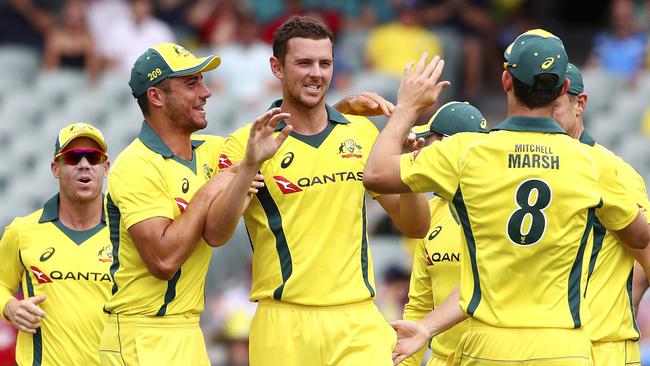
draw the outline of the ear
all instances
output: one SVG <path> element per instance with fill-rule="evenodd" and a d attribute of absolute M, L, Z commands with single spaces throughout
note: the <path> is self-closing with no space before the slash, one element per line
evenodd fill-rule
<path fill-rule="evenodd" d="M 508 71 L 504 70 L 501 79 L 502 85 L 504 92 L 509 93 L 512 89 L 512 76 Z"/>
<path fill-rule="evenodd" d="M 580 115 L 584 114 L 588 100 L 588 95 L 585 93 L 580 93 L 577 97 L 577 102 L 578 106 L 579 114 Z"/>
<path fill-rule="evenodd" d="M 53 176 L 57 179 L 61 178 L 60 177 L 59 164 L 54 160 L 52 160 L 51 165 L 51 169 Z"/>
<path fill-rule="evenodd" d="M 570 80 L 566 78 L 565 78 L 563 83 L 561 91 L 559 95 L 563 95 L 566 94 L 570 85 Z"/>
<path fill-rule="evenodd" d="M 163 92 L 161 89 L 154 87 L 149 87 L 146 92 L 148 100 L 150 105 L 158 107 L 162 107 L 163 103 Z"/>
<path fill-rule="evenodd" d="M 102 165 L 104 169 L 103 176 L 104 178 L 107 177 L 108 172 L 110 167 L 110 160 L 108 160 L 103 164 Z"/>
<path fill-rule="evenodd" d="M 282 65 L 279 59 L 278 60 L 275 56 L 271 56 L 269 60 L 271 68 L 271 70 L 274 76 L 280 80 L 284 79 L 283 78 L 283 70 Z"/>

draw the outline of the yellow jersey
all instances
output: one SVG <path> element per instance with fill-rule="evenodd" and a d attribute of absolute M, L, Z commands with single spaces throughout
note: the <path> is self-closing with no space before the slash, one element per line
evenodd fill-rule
<path fill-rule="evenodd" d="M 414 192 L 433 192 L 452 203 L 461 223 L 463 232 L 463 249 L 461 253 L 461 306 L 467 314 L 491 326 L 533 328 L 537 327 L 578 328 L 588 322 L 589 314 L 583 295 L 586 284 L 585 252 L 596 211 L 606 228 L 617 230 L 629 224 L 638 215 L 638 208 L 625 193 L 621 183 L 602 172 L 606 167 L 596 164 L 582 144 L 566 135 L 557 123 L 549 118 L 527 117 L 509 117 L 488 134 L 460 133 L 426 147 L 418 152 L 403 155 L 400 164 L 402 181 Z"/>
<path fill-rule="evenodd" d="M 308 137 L 292 132 L 273 157 L 262 164 L 261 171 L 265 178 L 265 185 L 252 200 L 244 215 L 244 219 L 253 250 L 251 301 L 263 299 L 274 299 L 296 304 L 325 306 L 351 303 L 374 298 L 375 290 L 372 260 L 367 236 L 365 192 L 362 182 L 365 163 L 378 132 L 375 126 L 365 117 L 344 115 L 327 105 L 328 125 L 322 132 Z M 244 158 L 250 128 L 249 124 L 233 133 L 227 140 L 223 160 L 238 162 Z M 279 131 L 286 125 L 282 121 L 275 131 Z M 281 105 L 281 101 L 276 101 L 272 107 Z"/>
<path fill-rule="evenodd" d="M 404 309 L 404 319 L 413 320 L 420 320 L 443 302 L 451 292 L 460 282 L 461 234 L 460 223 L 448 202 L 438 197 L 429 200 L 429 205 L 431 213 L 431 224 L 427 237 L 416 240 L 416 245 L 410 282 L 409 295 L 409 300 Z M 428 345 L 435 357 L 446 360 L 451 353 L 455 351 L 462 335 L 467 329 L 468 325 L 465 321 L 429 340 Z M 400 364 L 406 366 L 417 366 L 421 365 L 424 353 L 423 349 Z"/>
<path fill-rule="evenodd" d="M 211 255 L 211 248 L 202 238 L 190 256 L 169 281 L 157 279 L 148 270 L 127 230 L 134 224 L 153 217 L 165 217 L 173 220 L 181 215 L 197 190 L 211 178 L 217 168 L 219 152 L 223 147 L 223 138 L 214 136 L 192 135 L 193 156 L 191 161 L 184 160 L 176 156 L 149 125 L 144 121 L 139 135 L 114 161 L 108 176 L 108 188 L 106 207 L 114 260 L 110 270 L 114 280 L 112 294 L 105 307 L 106 312 L 123 315 L 157 316 L 201 313 L 204 306 L 205 279 Z"/>
<path fill-rule="evenodd" d="M 85 231 L 77 231 L 67 228 L 59 219 L 59 198 L 58 194 L 44 204 L 43 208 L 27 216 L 14 219 L 6 228 L 0 242 L 0 257 L 2 261 L 0 268 L 0 314 L 22 282 L 23 296 L 30 297 L 46 294 L 47 298 L 39 306 L 48 314 L 34 334 L 19 331 L 16 352 L 16 360 L 19 365 L 99 365 L 99 342 L 106 318 L 102 308 L 110 293 L 112 281 L 109 271 L 112 260 L 112 249 L 104 216 L 96 227 Z"/>
<path fill-rule="evenodd" d="M 628 253 L 611 232 L 607 231 L 597 218 L 594 226 L 593 243 L 589 257 L 589 270 L 586 297 L 592 317 L 586 328 L 592 341 L 612 341 L 637 340 L 639 336 L 639 330 L 635 320 L 634 308 L 632 302 L 632 278 L 634 263 L 634 258 Z M 607 173 L 618 172 L 618 179 L 625 187 L 631 197 L 645 213 L 649 206 L 645 183 L 640 175 L 628 164 L 601 145 L 596 143 L 585 131 L 579 140 L 592 148 L 594 159 L 609 162 L 608 165 L 617 169 L 606 170 Z"/>

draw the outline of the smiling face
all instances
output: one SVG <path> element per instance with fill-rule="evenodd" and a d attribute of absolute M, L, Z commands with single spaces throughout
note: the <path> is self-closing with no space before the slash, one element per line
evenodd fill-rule
<path fill-rule="evenodd" d="M 84 156 L 77 164 L 73 165 L 66 164 L 62 159 L 57 159 L 51 163 L 51 167 L 53 174 L 59 181 L 59 188 L 61 196 L 72 202 L 79 203 L 88 203 L 101 198 L 104 177 L 106 176 L 109 166 L 109 161 L 92 166 Z M 76 149 L 96 149 L 101 150 L 101 147 L 92 139 L 85 137 L 81 137 L 72 141 L 66 145 L 65 150 Z"/>
<path fill-rule="evenodd" d="M 192 133 L 207 127 L 207 121 L 205 115 L 205 106 L 207 98 L 211 96 L 211 92 L 203 82 L 203 77 L 201 73 L 187 75 L 189 76 L 174 77 L 167 79 L 165 84 L 161 88 L 163 92 L 161 97 L 162 103 L 163 111 L 168 118 L 174 123 L 174 127 Z"/>
<path fill-rule="evenodd" d="M 297 106 L 309 109 L 321 106 L 324 102 L 325 95 L 329 87 L 333 71 L 333 53 L 332 44 L 329 38 L 325 38 L 316 40 L 307 38 L 296 37 L 290 39 L 287 43 L 287 51 L 283 62 L 274 57 L 270 58 L 273 73 L 282 83 L 284 100 Z"/>

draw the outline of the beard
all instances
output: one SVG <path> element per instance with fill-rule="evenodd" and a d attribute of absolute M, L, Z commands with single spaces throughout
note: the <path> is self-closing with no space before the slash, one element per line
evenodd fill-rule
<path fill-rule="evenodd" d="M 201 130 L 207 126 L 207 121 L 205 117 L 195 117 L 193 114 L 193 108 L 190 106 L 186 106 L 179 103 L 174 97 L 169 97 L 163 109 L 165 114 L 172 122 L 174 128 L 188 131 L 191 133 Z"/>

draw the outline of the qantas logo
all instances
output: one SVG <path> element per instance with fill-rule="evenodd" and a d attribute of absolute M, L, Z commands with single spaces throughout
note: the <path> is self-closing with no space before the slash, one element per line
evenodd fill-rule
<path fill-rule="evenodd" d="M 32 272 L 40 284 L 48 283 L 52 283 L 52 280 L 42 271 L 37 267 L 33 266 L 30 266 Z"/>
<path fill-rule="evenodd" d="M 285 194 L 289 194 L 293 193 L 300 192 L 303 190 L 297 186 L 293 183 L 289 181 L 285 178 L 281 176 L 273 176 L 273 178 L 276 183 L 284 195 Z"/>
<path fill-rule="evenodd" d="M 233 164 L 232 163 L 225 154 L 221 154 L 219 158 L 218 166 L 220 169 L 224 169 L 229 167 Z"/>
<path fill-rule="evenodd" d="M 188 204 L 189 203 L 182 198 L 178 197 L 177 197 L 174 199 L 179 209 L 182 214 L 185 210 Z"/>

